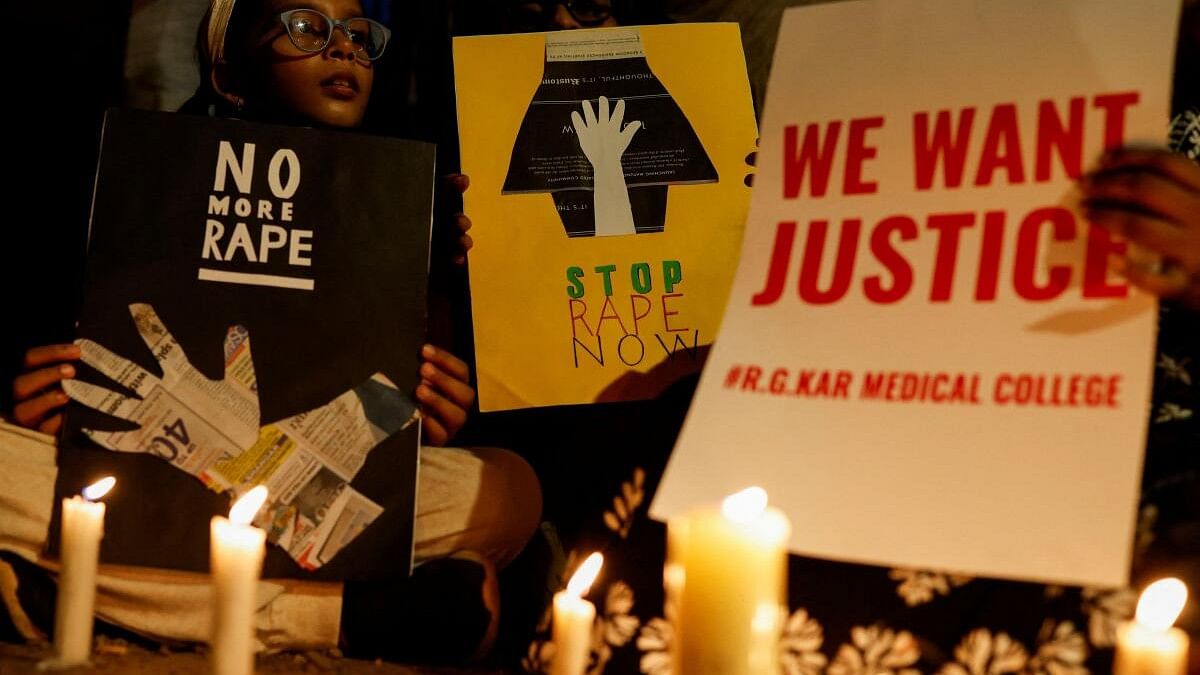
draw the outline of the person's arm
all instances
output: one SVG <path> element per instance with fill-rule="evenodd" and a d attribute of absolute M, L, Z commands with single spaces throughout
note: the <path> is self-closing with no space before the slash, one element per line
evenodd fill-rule
<path fill-rule="evenodd" d="M 1200 166 L 1187 158 L 1162 149 L 1117 148 L 1108 152 L 1101 158 L 1097 169 L 1081 178 L 1084 212 L 1089 221 L 1127 239 L 1131 244 L 1161 256 L 1161 264 L 1147 264 L 1135 255 L 1114 261 L 1115 268 L 1137 286 L 1162 298 L 1177 300 L 1192 309 L 1200 311 Z"/>

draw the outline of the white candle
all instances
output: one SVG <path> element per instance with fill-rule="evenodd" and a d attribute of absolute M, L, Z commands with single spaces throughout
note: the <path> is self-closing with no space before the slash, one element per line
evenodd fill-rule
<path fill-rule="evenodd" d="M 251 675 L 254 671 L 254 615 L 256 610 L 257 584 L 260 577 L 265 550 L 265 532 L 250 523 L 267 498 L 267 488 L 260 485 L 249 491 L 232 506 L 228 519 L 218 516 L 211 520 L 210 557 L 214 598 L 210 639 L 212 672 L 217 675 Z"/>
<path fill-rule="evenodd" d="M 108 493 L 116 481 L 111 475 L 84 489 L 82 495 L 63 499 L 61 517 L 61 571 L 57 592 L 54 639 L 55 656 L 51 665 L 55 667 L 68 667 L 87 663 L 91 652 L 97 568 L 100 541 L 103 535 L 105 504 L 96 501 Z"/>
<path fill-rule="evenodd" d="M 1118 629 L 1117 644 L 1113 675 L 1184 675 L 1187 667 L 1188 637 L 1181 629 L 1172 626 L 1187 600 L 1187 588 L 1180 579 L 1169 578 L 1157 581 L 1146 588 L 1139 601 L 1134 621 L 1121 624 Z"/>
<path fill-rule="evenodd" d="M 779 672 L 778 641 L 786 613 L 786 545 L 790 535 L 790 523 L 780 510 L 767 507 L 767 494 L 754 486 L 725 499 L 720 509 L 709 508 L 690 513 L 685 521 L 672 521 L 669 539 L 672 559 L 666 574 L 680 596 L 676 636 L 677 661 L 681 675 L 719 673 L 726 675 L 772 675 Z"/>
<path fill-rule="evenodd" d="M 586 671 L 591 650 L 593 626 L 595 617 L 595 606 L 583 598 L 599 573 L 603 560 L 601 553 L 593 553 L 584 562 L 570 580 L 566 589 L 555 594 L 553 601 L 554 606 L 552 639 L 555 646 L 554 655 L 551 662 L 551 675 L 580 675 Z"/>
<path fill-rule="evenodd" d="M 664 617 L 670 622 L 672 630 L 672 639 L 669 651 L 671 664 L 670 673 L 682 673 L 680 642 L 683 631 L 682 622 L 682 603 L 685 581 L 684 555 L 688 531 L 688 517 L 680 515 L 669 519 L 667 526 L 667 549 L 664 570 Z"/>

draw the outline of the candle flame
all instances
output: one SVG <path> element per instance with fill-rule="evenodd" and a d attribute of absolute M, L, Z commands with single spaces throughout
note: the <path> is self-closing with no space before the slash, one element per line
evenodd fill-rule
<path fill-rule="evenodd" d="M 755 486 L 743 490 L 725 498 L 722 504 L 722 512 L 727 519 L 740 523 L 749 523 L 758 517 L 765 511 L 768 501 L 767 493 L 763 488 Z"/>
<path fill-rule="evenodd" d="M 265 485 L 258 485 L 236 501 L 230 510 L 229 520 L 236 525 L 247 525 L 252 521 L 267 499 L 268 491 Z"/>
<path fill-rule="evenodd" d="M 95 501 L 105 496 L 117 482 L 114 476 L 107 476 L 83 489 L 81 494 L 86 501 Z"/>
<path fill-rule="evenodd" d="M 601 553 L 595 552 L 588 557 L 571 578 L 567 586 L 567 593 L 575 597 L 581 597 L 586 594 L 597 577 L 603 563 L 603 557 Z"/>
<path fill-rule="evenodd" d="M 1187 600 L 1187 586 L 1178 578 L 1164 578 L 1153 583 L 1144 590 L 1137 605 L 1136 622 L 1160 631 L 1168 630 L 1181 612 Z"/>

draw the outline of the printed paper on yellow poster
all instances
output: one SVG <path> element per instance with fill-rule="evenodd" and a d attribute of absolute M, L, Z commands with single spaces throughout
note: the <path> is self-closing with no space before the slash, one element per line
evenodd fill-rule
<path fill-rule="evenodd" d="M 757 133 L 738 29 L 734 23 L 637 27 L 456 39 L 454 48 L 463 172 L 471 177 L 464 208 L 473 221 L 470 267 L 480 405 L 485 410 L 650 398 L 683 375 L 698 369 L 719 325 L 740 244 L 749 199 L 747 155 L 754 150 Z"/>

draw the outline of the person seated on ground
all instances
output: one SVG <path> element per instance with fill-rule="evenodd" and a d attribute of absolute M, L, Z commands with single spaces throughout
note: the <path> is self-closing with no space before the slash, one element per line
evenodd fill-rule
<path fill-rule="evenodd" d="M 339 594 L 327 585 L 290 585 L 333 601 L 289 603 L 276 598 L 276 611 L 264 606 L 259 615 L 277 635 L 294 632 L 298 644 L 333 643 L 339 639 L 350 655 L 404 659 L 483 655 L 495 638 L 499 617 L 496 571 L 512 561 L 531 537 L 540 520 L 541 490 L 534 472 L 518 455 L 498 448 L 444 448 L 463 425 L 475 397 L 466 363 L 444 349 L 428 344 L 422 349 L 421 382 L 415 393 L 424 417 L 414 536 L 416 571 L 411 580 L 399 569 L 394 580 L 346 583 Z M 387 30 L 365 17 L 359 0 L 215 0 L 200 30 L 201 89 L 181 110 L 257 121 L 337 129 L 358 129 L 368 108 L 378 58 L 386 47 Z M 11 502 L 0 500 L 0 537 L 27 560 L 36 561 L 49 523 L 54 475 L 54 450 L 51 437 L 0 429 L 0 444 L 24 449 L 0 454 L 5 476 L 13 478 L 20 514 L 3 514 Z M 10 418 L 22 427 L 51 435 L 60 431 L 66 396 L 59 383 L 75 376 L 80 349 L 71 343 L 34 347 L 25 354 L 24 371 L 12 382 L 15 405 Z M 150 611 L 139 615 L 138 604 L 107 607 L 102 591 L 96 613 L 140 632 L 164 638 L 204 640 L 204 604 L 177 607 L 174 622 L 155 622 Z M 460 215 L 454 219 L 462 255 L 470 247 L 469 220 Z M 121 591 L 162 607 L 153 584 Z M 466 176 L 454 176 L 447 182 L 460 191 L 466 189 Z M 191 579 L 193 591 L 205 592 L 206 579 Z M 454 645 L 447 653 L 436 654 L 438 645 Z"/>

